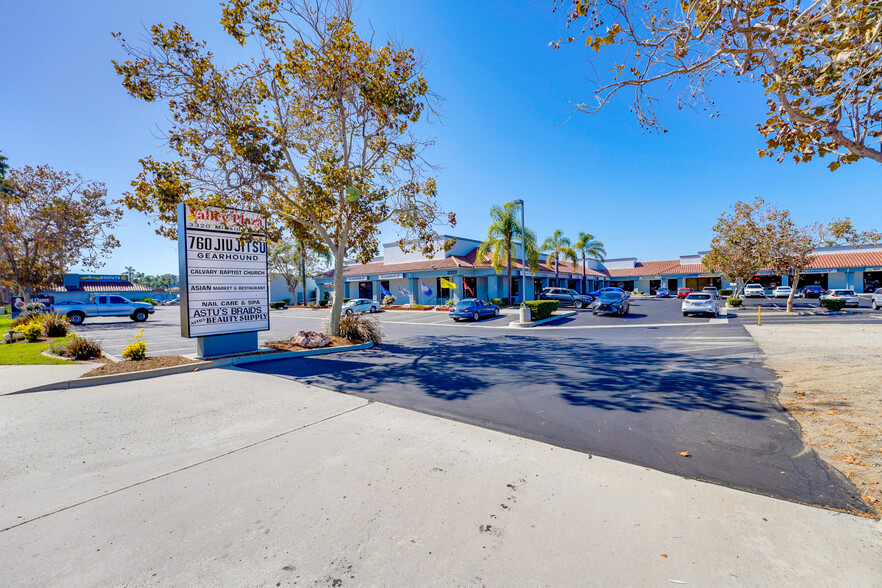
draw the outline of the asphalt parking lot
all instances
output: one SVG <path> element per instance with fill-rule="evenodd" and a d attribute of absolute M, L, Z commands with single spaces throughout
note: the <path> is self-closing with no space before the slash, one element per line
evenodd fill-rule
<path fill-rule="evenodd" d="M 381 320 L 388 342 L 374 349 L 350 354 L 251 364 L 253 370 L 558 445 L 792 501 L 852 511 L 866 510 L 853 484 L 803 446 L 798 424 L 780 409 L 775 399 L 778 385 L 774 373 L 763 366 L 763 355 L 741 324 L 758 320 L 754 303 L 725 316 L 683 317 L 677 299 L 634 299 L 629 316 L 594 316 L 590 310 L 530 330 L 508 326 L 516 317 L 511 309 L 498 317 L 476 322 L 454 322 L 442 311 L 382 311 L 375 316 Z M 149 354 L 195 353 L 195 341 L 180 338 L 177 307 L 160 307 L 146 324 L 114 319 L 90 320 L 76 330 L 101 340 L 107 352 L 117 355 L 144 325 Z M 289 309 L 271 312 L 271 330 L 260 334 L 261 341 L 290 337 L 299 330 L 319 330 L 328 310 Z M 766 300 L 762 321 L 882 322 L 882 313 L 862 308 L 850 314 L 833 316 L 787 316 Z M 810 301 L 805 310 L 817 310 L 817 301 Z"/>

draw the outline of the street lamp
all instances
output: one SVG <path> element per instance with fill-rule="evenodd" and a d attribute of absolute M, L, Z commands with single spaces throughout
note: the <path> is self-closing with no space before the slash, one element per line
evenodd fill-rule
<path fill-rule="evenodd" d="M 521 242 L 521 262 L 522 264 L 520 288 L 521 302 L 525 302 L 526 278 L 525 238 L 524 207 L 524 202 L 521 198 L 514 201 L 514 203 L 520 206 L 521 212 L 522 244 Z M 508 294 L 511 298 L 511 293 Z"/>

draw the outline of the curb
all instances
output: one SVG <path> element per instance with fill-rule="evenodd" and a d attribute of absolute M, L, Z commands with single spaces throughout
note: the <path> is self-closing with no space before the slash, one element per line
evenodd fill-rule
<path fill-rule="evenodd" d="M 540 320 L 527 323 L 521 323 L 517 321 L 511 322 L 508 326 L 512 328 L 531 328 L 550 322 L 576 315 L 577 311 L 571 311 L 565 313 L 548 317 Z"/>
<path fill-rule="evenodd" d="M 343 347 L 316 349 L 304 351 L 292 351 L 245 356 L 231 357 L 155 369 L 102 376 L 95 376 L 52 383 L 1 394 L 0 396 L 7 396 L 28 393 L 47 391 L 72 389 L 158 377 L 168 375 L 225 367 L 235 366 L 264 361 L 302 357 L 367 349 L 374 346 L 373 341 L 361 344 Z"/>

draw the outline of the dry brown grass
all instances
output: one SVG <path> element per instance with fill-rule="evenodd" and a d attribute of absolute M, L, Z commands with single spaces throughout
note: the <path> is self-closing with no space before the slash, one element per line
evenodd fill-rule
<path fill-rule="evenodd" d="M 845 474 L 860 490 L 865 501 L 882 511 L 882 395 L 882 325 L 818 323 L 778 325 L 748 326 L 748 330 L 766 354 L 768 363 L 777 372 L 782 384 L 778 401 L 801 423 L 804 439 L 822 458 Z"/>

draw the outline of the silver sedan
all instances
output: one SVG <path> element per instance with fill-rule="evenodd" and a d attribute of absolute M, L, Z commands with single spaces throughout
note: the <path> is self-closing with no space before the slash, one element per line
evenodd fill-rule
<path fill-rule="evenodd" d="M 719 314 L 720 307 L 719 300 L 710 293 L 702 292 L 689 294 L 682 302 L 682 310 L 683 316 L 687 316 L 691 314 L 711 314 L 715 316 Z"/>

